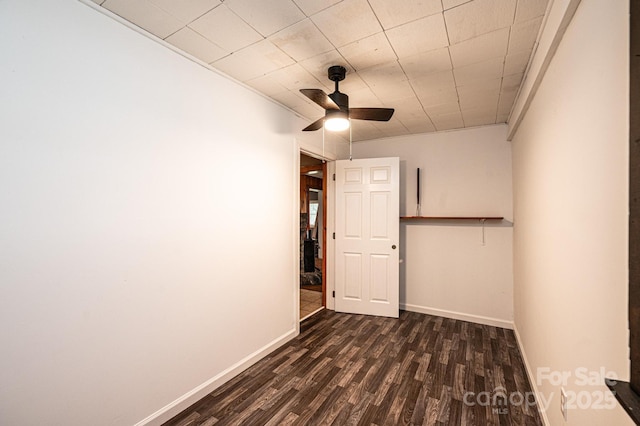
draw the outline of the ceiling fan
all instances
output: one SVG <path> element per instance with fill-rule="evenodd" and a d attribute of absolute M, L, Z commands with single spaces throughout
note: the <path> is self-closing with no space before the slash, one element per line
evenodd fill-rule
<path fill-rule="evenodd" d="M 380 121 L 389 121 L 394 113 L 394 109 L 390 108 L 349 108 L 349 99 L 347 95 L 339 91 L 339 82 L 345 79 L 346 69 L 342 66 L 336 65 L 328 68 L 328 78 L 335 82 L 335 91 L 327 95 L 323 90 L 317 89 L 300 89 L 300 92 L 326 110 L 324 117 L 319 119 L 302 130 L 305 131 L 314 131 L 319 129 L 324 125 L 325 129 L 332 131 L 339 131 L 348 129 L 350 124 L 349 119 L 354 119 Z"/>

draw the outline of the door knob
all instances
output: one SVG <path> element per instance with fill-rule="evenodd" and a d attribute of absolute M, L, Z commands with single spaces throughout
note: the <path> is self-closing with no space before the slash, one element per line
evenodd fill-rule
<path fill-rule="evenodd" d="M 396 244 L 392 245 L 392 249 L 396 250 L 394 249 L 396 249 L 396 245 L 394 245 Z"/>

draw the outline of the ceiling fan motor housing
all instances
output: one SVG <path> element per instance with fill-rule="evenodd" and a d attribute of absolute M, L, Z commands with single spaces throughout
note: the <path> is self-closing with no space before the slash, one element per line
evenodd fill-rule
<path fill-rule="evenodd" d="M 348 110 L 349 106 L 349 99 L 348 95 L 347 95 L 336 90 L 336 91 L 328 95 L 338 106 L 341 110 Z"/>
<path fill-rule="evenodd" d="M 339 65 L 335 65 L 328 68 L 328 78 L 332 81 L 336 82 L 344 80 L 346 75 L 346 71 L 345 67 Z"/>

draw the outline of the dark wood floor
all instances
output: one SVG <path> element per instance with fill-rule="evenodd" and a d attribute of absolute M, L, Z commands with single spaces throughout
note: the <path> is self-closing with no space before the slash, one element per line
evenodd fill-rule
<path fill-rule="evenodd" d="M 300 335 L 165 424 L 170 425 L 345 425 L 349 424 L 404 425 L 542 425 L 514 336 L 510 330 L 410 312 L 401 312 L 400 319 L 344 314 L 324 310 L 302 324 Z"/>

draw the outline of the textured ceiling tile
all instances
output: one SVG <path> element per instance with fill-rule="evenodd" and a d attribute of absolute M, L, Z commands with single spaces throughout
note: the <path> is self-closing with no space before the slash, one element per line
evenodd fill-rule
<path fill-rule="evenodd" d="M 423 76 L 434 73 L 448 70 L 452 68 L 449 52 L 448 48 L 442 48 L 402 58 L 399 61 L 405 73 L 409 79 L 416 79 Z"/>
<path fill-rule="evenodd" d="M 359 90 L 350 91 L 347 93 L 349 97 L 350 107 L 383 107 L 384 105 L 371 90 L 368 86 L 364 88 Z"/>
<path fill-rule="evenodd" d="M 292 0 L 226 0 L 224 4 L 265 37 L 283 29 L 305 18 L 305 16 L 295 4 Z"/>
<path fill-rule="evenodd" d="M 221 4 L 221 0 L 184 0 L 180 1 L 170 0 L 149 0 L 153 3 L 167 12 L 180 20 L 185 24 L 187 24 L 198 18 L 215 7 Z"/>
<path fill-rule="evenodd" d="M 343 1 L 310 17 L 328 39 L 333 43 L 335 47 L 341 47 L 345 45 L 382 31 L 382 29 L 367 0 L 343 0 Z"/>
<path fill-rule="evenodd" d="M 308 103 L 306 104 L 301 104 L 295 105 L 292 109 L 304 117 L 314 121 L 322 117 L 322 112 L 317 105 L 312 104 Z"/>
<path fill-rule="evenodd" d="M 512 27 L 509 40 L 508 52 L 514 52 L 531 49 L 536 41 L 542 20 L 542 16 L 528 21 L 516 24 Z"/>
<path fill-rule="evenodd" d="M 509 106 L 508 107 L 509 111 L 513 103 L 517 97 L 517 90 L 502 90 L 500 94 L 499 103 L 499 107 Z"/>
<path fill-rule="evenodd" d="M 517 90 L 504 90 L 506 91 L 501 91 L 499 100 L 498 105 L 499 110 L 503 110 L 506 109 L 508 113 L 511 109 L 511 108 L 517 97 Z"/>
<path fill-rule="evenodd" d="M 391 102 L 392 103 L 405 98 L 413 96 L 415 97 L 414 91 L 408 81 L 396 81 L 394 82 L 388 82 L 383 84 L 371 86 L 370 87 L 373 93 L 383 102 L 387 103 Z"/>
<path fill-rule="evenodd" d="M 461 96 L 480 92 L 491 91 L 495 91 L 499 90 L 502 84 L 502 78 L 496 78 L 494 79 L 475 82 L 474 84 L 470 84 L 463 86 L 457 88 L 458 92 Z"/>
<path fill-rule="evenodd" d="M 373 122 L 361 120 L 354 120 L 352 123 L 352 133 L 353 141 L 371 140 L 376 139 L 383 137 L 383 135 L 375 126 Z"/>
<path fill-rule="evenodd" d="M 504 59 L 501 57 L 497 57 L 489 60 L 466 66 L 453 69 L 457 87 L 471 84 L 486 80 L 493 80 L 502 76 L 504 65 Z"/>
<path fill-rule="evenodd" d="M 270 74 L 272 77 L 282 85 L 292 91 L 299 93 L 299 90 L 305 88 L 320 88 L 321 84 L 315 77 L 298 64 L 294 64 L 280 69 Z M 305 100 L 307 99 L 304 95 L 300 94 Z"/>
<path fill-rule="evenodd" d="M 220 5 L 190 24 L 189 27 L 196 31 L 211 41 L 228 51 L 236 51 L 256 42 L 263 39 L 263 37 L 224 5 Z"/>
<path fill-rule="evenodd" d="M 293 109 L 297 108 L 301 106 L 307 105 L 310 103 L 302 95 L 294 91 L 290 91 L 281 92 L 271 96 L 273 99 L 290 108 Z M 318 110 L 317 116 L 312 117 L 311 119 L 316 119 L 321 117 L 323 112 L 322 107 L 316 106 L 317 112 Z"/>
<path fill-rule="evenodd" d="M 389 29 L 408 22 L 427 16 L 442 12 L 442 5 L 440 0 L 396 0 L 392 1 L 384 0 L 368 0 L 376 15 L 385 29 Z"/>
<path fill-rule="evenodd" d="M 472 98 L 468 98 L 463 102 L 462 97 L 461 100 L 460 109 L 464 117 L 470 111 L 476 111 L 476 115 L 482 112 L 487 113 L 495 119 L 499 98 L 499 92 L 496 91 L 490 94 L 488 92 L 484 97 Z"/>
<path fill-rule="evenodd" d="M 343 0 L 293 0 L 303 12 L 308 16 L 310 16 L 335 4 Z"/>
<path fill-rule="evenodd" d="M 503 102 L 505 103 L 499 102 L 498 107 L 496 113 L 496 123 L 506 123 L 511 113 L 512 106 L 514 101 L 506 102 L 507 101 Z"/>
<path fill-rule="evenodd" d="M 516 11 L 515 20 L 517 22 L 527 21 L 536 17 L 544 15 L 547 7 L 548 0 L 518 0 L 518 3 Z"/>
<path fill-rule="evenodd" d="M 517 96 L 517 92 L 513 91 L 513 92 L 500 93 L 500 98 L 498 103 L 497 118 L 497 122 L 505 122 L 509 116 L 514 103 Z"/>
<path fill-rule="evenodd" d="M 462 115 L 466 125 L 468 125 L 467 120 L 472 117 L 480 118 L 483 120 L 490 120 L 490 123 L 482 123 L 485 124 L 494 124 L 497 111 L 497 101 L 489 108 L 472 108 L 462 109 Z"/>
<path fill-rule="evenodd" d="M 516 0 L 477 0 L 446 11 L 444 12 L 450 43 L 455 44 L 502 28 L 506 28 L 513 24 L 516 5 Z"/>
<path fill-rule="evenodd" d="M 397 129 L 387 130 L 389 129 L 383 129 L 381 130 L 386 138 L 396 137 L 409 135 L 410 133 L 408 129 L 406 129 L 402 124 L 402 127 Z"/>
<path fill-rule="evenodd" d="M 500 124 L 501 123 L 508 123 L 508 120 L 511 113 L 511 106 L 499 106 L 497 111 L 496 118 L 496 123 Z"/>
<path fill-rule="evenodd" d="M 492 111 L 488 111 L 485 109 L 474 109 L 464 110 L 463 108 L 462 114 L 465 126 L 466 127 L 472 127 L 495 124 L 496 123 L 497 107 Z"/>
<path fill-rule="evenodd" d="M 229 53 L 213 43 L 188 27 L 184 27 L 175 33 L 165 39 L 169 43 L 205 62 L 210 63 L 219 59 L 227 55 Z"/>
<path fill-rule="evenodd" d="M 375 140 L 381 137 L 377 129 L 372 130 L 362 130 L 358 129 L 358 130 L 354 129 L 352 134 L 353 138 L 353 143 Z"/>
<path fill-rule="evenodd" d="M 270 75 L 266 75 L 259 77 L 246 81 L 246 84 L 260 92 L 268 96 L 270 96 L 287 91 L 289 90 L 282 85 Z"/>
<path fill-rule="evenodd" d="M 402 121 L 407 120 L 413 120 L 423 118 L 425 118 L 426 113 L 424 111 L 418 99 L 413 94 L 412 96 L 402 99 L 397 100 L 395 104 L 390 106 L 395 109 L 394 117 Z"/>
<path fill-rule="evenodd" d="M 352 123 L 352 128 L 354 132 L 358 131 L 359 132 L 365 131 L 370 132 L 378 132 L 378 130 L 375 125 L 373 121 L 363 120 L 353 120 Z"/>
<path fill-rule="evenodd" d="M 458 87 L 458 90 L 460 106 L 463 112 L 466 110 L 473 108 L 493 108 L 497 107 L 500 91 L 500 83 L 501 79 L 496 79 L 498 83 L 490 85 L 492 87 L 477 87 L 472 89 L 462 90 L 469 86 Z"/>
<path fill-rule="evenodd" d="M 408 130 L 401 122 L 394 118 L 387 122 L 374 122 L 375 127 L 386 137 L 390 137 L 409 134 Z"/>
<path fill-rule="evenodd" d="M 333 46 L 309 19 L 305 19 L 284 29 L 269 37 L 269 40 L 290 56 L 297 61 L 301 61 L 329 51 L 333 50 Z"/>
<path fill-rule="evenodd" d="M 448 103 L 429 106 L 425 108 L 426 113 L 430 116 L 436 116 L 452 114 L 460 112 L 460 107 L 458 102 Z"/>
<path fill-rule="evenodd" d="M 411 134 L 419 133 L 427 133 L 436 131 L 435 127 L 429 118 L 425 114 L 424 118 L 410 119 L 398 119 Z"/>
<path fill-rule="evenodd" d="M 485 124 L 493 124 L 495 121 L 497 110 L 498 101 L 496 100 L 491 106 L 490 108 L 485 107 L 483 108 L 470 108 L 462 109 L 462 115 L 466 125 L 468 124 L 467 121 L 469 118 L 474 117 L 485 120 L 490 120 L 490 122 Z"/>
<path fill-rule="evenodd" d="M 487 60 L 493 58 L 506 56 L 509 34 L 509 29 L 506 28 L 490 33 L 450 46 L 450 50 L 452 61 L 454 68 L 462 67 Z"/>
<path fill-rule="evenodd" d="M 460 112 L 455 112 L 457 113 L 446 114 L 435 116 L 430 117 L 437 131 L 441 131 L 462 128 L 464 127 L 464 123 Z"/>
<path fill-rule="evenodd" d="M 379 123 L 378 128 L 383 135 L 388 138 L 393 138 L 397 136 L 404 136 L 410 134 L 409 130 L 400 122 L 394 123 L 389 122 L 385 123 Z"/>
<path fill-rule="evenodd" d="M 455 87 L 451 86 L 446 88 L 441 88 L 437 90 L 430 91 L 426 91 L 423 93 L 417 93 L 418 98 L 426 110 L 430 107 L 435 105 L 450 104 L 458 104 L 458 95 L 457 91 Z"/>
<path fill-rule="evenodd" d="M 141 28 L 163 39 L 183 27 L 185 25 L 181 21 L 147 0 L 107 0 L 102 6 Z"/>
<path fill-rule="evenodd" d="M 504 111 L 499 109 L 497 115 L 496 119 L 496 123 L 500 124 L 501 123 L 507 123 L 510 115 L 510 110 L 508 111 Z"/>
<path fill-rule="evenodd" d="M 342 55 L 357 71 L 388 62 L 397 60 L 397 58 L 384 33 L 381 32 L 355 42 L 346 45 L 338 49 Z"/>
<path fill-rule="evenodd" d="M 347 71 L 347 80 L 354 71 L 336 49 L 317 55 L 298 63 L 318 80 L 326 89 L 333 89 L 334 83 L 328 79 L 328 67 L 335 65 L 339 65 L 345 67 Z"/>
<path fill-rule="evenodd" d="M 224 72 L 241 81 L 246 81 L 269 73 L 289 65 L 293 64 L 293 60 L 288 56 L 267 40 L 263 40 L 212 63 L 214 67 Z"/>
<path fill-rule="evenodd" d="M 350 94 L 353 92 L 358 91 L 364 89 L 368 89 L 367 85 L 357 73 L 348 71 L 345 80 L 341 81 L 339 84 L 340 91 L 344 93 Z M 333 88 L 334 86 L 334 82 L 327 80 L 329 85 L 330 83 Z"/>
<path fill-rule="evenodd" d="M 443 6 L 445 10 L 447 10 L 461 5 L 470 2 L 474 0 L 442 0 Z"/>
<path fill-rule="evenodd" d="M 394 28 L 387 31 L 388 38 L 392 46 L 399 58 L 402 58 L 424 52 L 448 46 L 449 42 L 442 13 L 420 19 Z M 416 34 L 421 35 L 416 38 Z"/>
<path fill-rule="evenodd" d="M 531 56 L 532 50 L 526 50 L 524 51 L 510 53 L 506 56 L 505 61 L 504 75 L 518 74 L 524 72 Z"/>
<path fill-rule="evenodd" d="M 397 61 L 390 62 L 366 69 L 358 72 L 360 76 L 370 87 L 392 83 L 406 80 L 406 76 Z"/>
<path fill-rule="evenodd" d="M 503 97 L 501 95 L 498 105 L 496 116 L 496 123 L 506 123 L 511 113 L 512 108 L 515 101 L 515 95 L 510 94 Z"/>
<path fill-rule="evenodd" d="M 312 120 L 322 117 L 323 109 L 298 92 L 302 88 L 317 88 L 331 94 L 335 85 L 327 78 L 327 67 L 340 64 L 347 69 L 346 79 L 340 83 L 340 90 L 349 95 L 351 107 L 379 107 L 396 108 L 391 122 L 372 122 L 353 120 L 354 140 L 370 139 L 410 133 L 418 133 L 504 122 L 508 119 L 532 53 L 548 0 L 172 0 L 93 0 L 174 45 L 285 105 L 297 114 Z"/>
<path fill-rule="evenodd" d="M 511 91 L 517 91 L 521 84 L 523 80 L 524 74 L 512 74 L 514 75 L 505 76 L 502 80 L 501 89 Z"/>
<path fill-rule="evenodd" d="M 446 71 L 430 74 L 410 81 L 410 82 L 414 89 L 416 94 L 420 97 L 426 96 L 443 88 L 455 88 L 455 81 L 452 70 Z"/>

